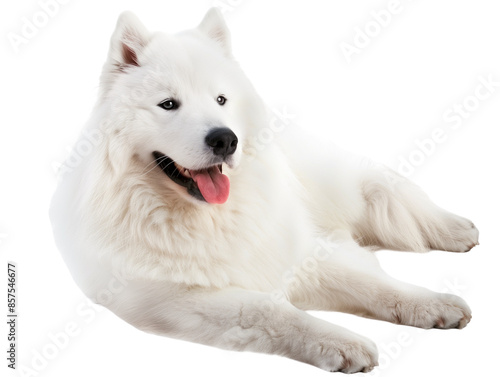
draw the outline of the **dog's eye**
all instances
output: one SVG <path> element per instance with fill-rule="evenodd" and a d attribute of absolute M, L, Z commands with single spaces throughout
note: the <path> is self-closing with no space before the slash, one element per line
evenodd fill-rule
<path fill-rule="evenodd" d="M 222 106 L 226 103 L 227 99 L 223 96 L 221 95 L 217 97 L 217 103 Z"/>
<path fill-rule="evenodd" d="M 176 101 L 172 99 L 168 99 L 159 103 L 158 106 L 166 110 L 174 110 L 178 108 L 179 107 L 179 103 Z"/>

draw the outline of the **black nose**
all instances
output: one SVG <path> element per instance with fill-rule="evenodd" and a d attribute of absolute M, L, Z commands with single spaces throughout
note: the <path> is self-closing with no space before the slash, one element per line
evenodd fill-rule
<path fill-rule="evenodd" d="M 229 128 L 223 127 L 213 129 L 206 135 L 205 141 L 208 146 L 212 148 L 213 152 L 216 156 L 222 156 L 224 159 L 228 156 L 233 154 L 236 150 L 238 142 L 237 136 Z"/>

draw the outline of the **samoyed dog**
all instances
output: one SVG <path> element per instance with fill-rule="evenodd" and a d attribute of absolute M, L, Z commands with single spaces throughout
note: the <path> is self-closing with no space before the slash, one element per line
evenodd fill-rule
<path fill-rule="evenodd" d="M 219 11 L 211 9 L 197 28 L 174 35 L 149 32 L 131 12 L 120 15 L 102 72 L 98 102 L 75 149 L 88 142 L 80 162 L 67 165 L 52 203 L 51 215 L 56 241 L 76 282 L 86 295 L 143 331 L 232 350 L 249 351 L 281 355 L 331 371 L 368 372 L 378 364 L 376 344 L 362 336 L 309 315 L 306 309 L 340 311 L 409 326 L 444 329 L 465 327 L 472 317 L 468 305 L 458 296 L 438 293 L 393 279 L 380 268 L 373 250 L 378 248 L 418 251 L 437 249 L 453 252 L 466 252 L 478 244 L 478 232 L 472 222 L 444 210 L 432 203 L 417 186 L 390 170 L 321 143 L 303 130 L 288 129 L 274 142 L 256 149 L 257 134 L 270 125 L 270 113 L 232 56 L 229 32 Z"/>

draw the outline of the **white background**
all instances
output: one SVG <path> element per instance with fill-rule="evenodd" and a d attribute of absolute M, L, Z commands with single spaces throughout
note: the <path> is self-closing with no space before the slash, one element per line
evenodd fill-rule
<path fill-rule="evenodd" d="M 427 331 L 334 313 L 313 313 L 368 336 L 379 345 L 381 366 L 372 374 L 386 376 L 491 376 L 497 368 L 498 352 L 498 251 L 499 175 L 498 129 L 500 118 L 500 87 L 494 88 L 489 99 L 480 100 L 456 130 L 443 120 L 443 114 L 454 105 L 472 100 L 480 76 L 500 81 L 500 9 L 495 0 L 458 1 L 402 0 L 391 19 L 349 63 L 339 47 L 342 42 L 353 44 L 357 28 L 364 29 L 373 19 L 371 12 L 387 9 L 389 1 L 277 1 L 221 0 L 233 39 L 235 55 L 269 106 L 296 115 L 295 122 L 342 146 L 398 169 L 401 160 L 417 156 L 416 140 L 428 139 L 437 128 L 443 129 L 447 138 L 416 166 L 411 178 L 424 188 L 434 200 L 447 209 L 472 219 L 481 231 L 481 245 L 465 255 L 436 252 L 421 255 L 381 251 L 380 258 L 387 271 L 398 278 L 436 290 L 460 294 L 473 308 L 473 320 L 465 330 Z M 2 38 L 1 66 L 0 211 L 1 292 L 6 292 L 6 262 L 14 260 L 18 264 L 19 323 L 18 364 L 39 369 L 33 376 L 193 376 L 215 374 L 222 376 L 326 375 L 317 368 L 275 356 L 230 352 L 141 333 L 105 310 L 89 305 L 68 274 L 53 241 L 46 211 L 56 183 L 55 167 L 63 160 L 87 118 L 96 99 L 98 79 L 116 19 L 122 10 L 132 9 L 150 29 L 174 32 L 197 25 L 213 1 L 134 0 L 122 1 L 68 1 L 16 52 L 8 38 L 8 33 L 20 34 L 24 16 L 30 20 L 42 9 L 37 1 L 4 2 L 0 18 Z M 0 331 L 1 355 L 5 355 L 7 326 Z M 0 375 L 7 375 L 6 360 L 1 356 Z M 5 293 L 0 293 L 2 300 L 0 313 L 6 312 Z M 73 335 L 67 340 L 59 334 L 67 329 Z M 51 358 L 44 363 L 38 355 L 44 353 Z"/>

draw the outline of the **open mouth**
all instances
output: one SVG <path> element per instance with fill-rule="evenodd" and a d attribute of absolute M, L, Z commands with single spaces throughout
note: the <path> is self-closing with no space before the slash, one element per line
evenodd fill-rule
<path fill-rule="evenodd" d="M 222 165 L 215 165 L 200 170 L 188 169 L 180 165 L 167 156 L 157 151 L 152 152 L 157 164 L 170 179 L 177 184 L 186 188 L 189 194 L 199 200 L 214 204 L 221 204 L 226 202 L 229 196 L 230 184 L 228 177 L 222 173 Z"/>

